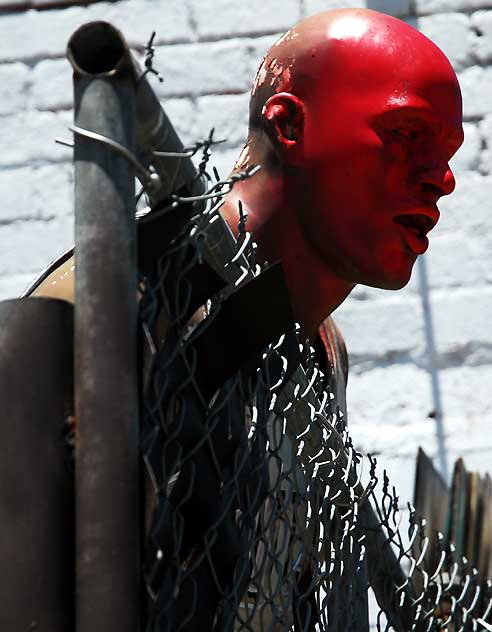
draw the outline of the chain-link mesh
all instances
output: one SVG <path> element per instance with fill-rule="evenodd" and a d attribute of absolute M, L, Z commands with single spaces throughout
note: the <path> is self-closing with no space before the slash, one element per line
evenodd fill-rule
<path fill-rule="evenodd" d="M 454 560 L 453 547 L 438 536 L 439 563 L 435 569 L 426 568 L 428 539 L 412 510 L 403 527 L 396 494 L 384 473 L 379 481 L 375 459 L 363 458 L 353 447 L 337 397 L 336 375 L 308 343 L 300 339 L 295 324 L 278 308 L 286 304 L 280 271 L 256 264 L 254 247 L 242 209 L 238 208 L 240 233 L 237 242 L 219 214 L 223 196 L 238 178 L 250 177 L 252 170 L 210 187 L 201 200 L 172 199 L 163 212 L 176 215 L 193 203 L 195 213 L 182 232 L 168 243 L 163 235 L 162 255 L 141 281 L 142 374 L 143 408 L 142 451 L 145 464 L 146 498 L 145 582 L 147 591 L 147 631 L 158 632 L 201 630 L 363 631 L 372 624 L 377 630 L 479 630 L 479 618 L 491 622 L 491 582 L 481 582 L 465 560 Z M 380 604 L 375 613 L 368 614 L 369 584 Z M 211 136 L 199 172 L 205 175 Z M 370 470 L 361 484 L 364 460 Z"/>

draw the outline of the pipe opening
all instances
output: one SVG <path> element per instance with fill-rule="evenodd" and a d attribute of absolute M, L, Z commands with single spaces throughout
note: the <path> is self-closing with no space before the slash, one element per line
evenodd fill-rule
<path fill-rule="evenodd" d="M 73 34 L 69 41 L 67 49 L 67 55 L 75 70 L 85 74 L 93 75 L 108 74 L 116 71 L 127 52 L 127 47 L 119 31 L 107 22 L 99 21 L 89 23 L 82 26 Z"/>

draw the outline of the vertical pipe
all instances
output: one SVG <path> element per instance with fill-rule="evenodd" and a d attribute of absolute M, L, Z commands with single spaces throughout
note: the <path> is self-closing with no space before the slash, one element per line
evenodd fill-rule
<path fill-rule="evenodd" d="M 99 141 L 75 133 L 75 250 L 76 264 L 75 339 L 75 395 L 77 426 L 76 463 L 76 632 L 135 632 L 139 627 L 139 599 L 138 406 L 136 354 L 137 290 L 136 260 L 134 168 L 124 156 Z M 112 139 L 134 154 L 135 148 L 135 79 L 126 45 L 120 33 L 103 21 L 81 26 L 70 38 L 67 54 L 74 68 L 75 126 Z"/>
<path fill-rule="evenodd" d="M 68 421 L 73 413 L 72 403 L 73 397 L 73 314 L 71 305 L 61 300 L 28 298 L 0 301 L 0 399 L 1 403 L 0 445 L 0 631 L 31 630 L 58 632 L 73 630 L 74 617 L 73 498 L 73 475 Z"/>
<path fill-rule="evenodd" d="M 418 262 L 420 289 L 420 293 L 422 304 L 429 372 L 431 380 L 431 389 L 433 404 L 433 416 L 435 423 L 439 470 L 445 481 L 449 482 L 449 470 L 445 439 L 442 401 L 438 370 L 438 365 L 431 308 L 430 303 L 428 282 L 426 265 L 424 257 L 419 257 Z"/>

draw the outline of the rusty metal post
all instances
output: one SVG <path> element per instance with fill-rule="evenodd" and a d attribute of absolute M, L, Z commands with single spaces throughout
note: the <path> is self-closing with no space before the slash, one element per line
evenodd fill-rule
<path fill-rule="evenodd" d="M 136 356 L 137 288 L 134 168 L 124 153 L 107 144 L 103 139 L 84 135 L 84 130 L 114 141 L 131 153 L 135 153 L 136 83 L 128 49 L 121 34 L 107 23 L 95 22 L 80 27 L 69 40 L 67 55 L 74 68 L 75 146 L 75 227 L 76 287 L 75 326 L 75 395 L 77 423 L 76 466 L 76 632 L 136 632 L 139 628 L 139 472 L 137 364 Z"/>
<path fill-rule="evenodd" d="M 73 339 L 73 313 L 71 305 L 58 299 L 11 299 L 0 303 L 0 398 L 2 405 L 0 434 L 0 631 L 31 630 L 62 632 L 73 630 L 74 604 L 73 592 L 74 576 L 73 531 L 73 472 L 70 441 L 73 389 L 73 352 L 71 344 L 66 344 Z"/>

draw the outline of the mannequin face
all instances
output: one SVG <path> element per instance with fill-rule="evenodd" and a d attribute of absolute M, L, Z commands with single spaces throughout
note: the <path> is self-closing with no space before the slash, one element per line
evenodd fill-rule
<path fill-rule="evenodd" d="M 300 223 L 306 240 L 334 275 L 346 281 L 390 289 L 399 289 L 408 282 L 415 259 L 428 247 L 427 233 L 439 219 L 437 204 L 439 198 L 454 191 L 454 180 L 448 162 L 463 141 L 461 95 L 455 74 L 446 58 L 431 42 L 405 24 L 392 20 L 391 31 L 371 22 L 370 15 L 359 19 L 349 18 L 348 25 L 335 21 L 336 32 L 328 47 L 312 47 L 309 52 L 310 86 L 298 92 L 303 110 L 303 123 L 295 148 L 290 148 L 286 158 L 294 163 L 294 184 L 289 194 L 296 196 Z"/>
<path fill-rule="evenodd" d="M 390 289 L 401 288 L 408 282 L 415 259 L 426 250 L 428 245 L 427 233 L 439 219 L 437 200 L 454 190 L 454 178 L 448 163 L 463 140 L 461 120 L 461 95 L 455 75 L 446 59 L 431 43 L 418 37 L 391 55 L 381 54 L 390 43 L 381 41 L 381 33 L 377 48 L 369 35 L 350 50 L 341 52 L 345 58 L 339 73 L 331 66 L 329 79 L 318 81 L 317 89 L 304 101 L 305 115 L 302 155 L 308 201 L 300 218 L 308 240 L 336 275 L 348 281 Z M 360 54 L 368 61 L 361 72 Z"/>

